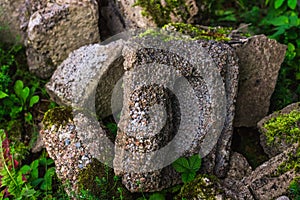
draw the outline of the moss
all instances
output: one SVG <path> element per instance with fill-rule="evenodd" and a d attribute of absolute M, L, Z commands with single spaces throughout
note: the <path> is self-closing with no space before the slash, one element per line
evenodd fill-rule
<path fill-rule="evenodd" d="M 45 128 L 46 129 L 51 128 L 53 124 L 54 125 L 60 126 L 60 125 L 64 126 L 69 120 L 73 120 L 72 109 L 71 107 L 56 107 L 47 111 L 44 116 L 43 121 L 42 121 Z"/>
<path fill-rule="evenodd" d="M 175 199 L 181 200 L 182 199 L 200 199 L 213 200 L 217 198 L 215 197 L 223 193 L 223 191 L 219 189 L 219 184 L 218 180 L 215 176 L 209 175 L 199 175 L 191 182 L 186 184 L 182 187 L 181 192 L 177 195 Z"/>
<path fill-rule="evenodd" d="M 268 145 L 273 145 L 279 143 L 283 141 L 288 144 L 295 144 L 299 143 L 300 137 L 300 110 L 294 110 L 287 114 L 281 114 L 276 117 L 272 118 L 264 124 L 264 128 L 267 130 L 265 133 L 267 140 Z M 286 172 L 291 170 L 295 170 L 296 172 L 300 172 L 300 149 L 298 144 L 295 153 L 290 153 L 287 161 L 279 165 L 277 172 L 273 176 L 278 176 Z"/>
<path fill-rule="evenodd" d="M 158 27 L 161 27 L 166 24 L 171 22 L 171 14 L 175 16 L 176 17 L 180 17 L 184 22 L 188 20 L 189 16 L 189 10 L 186 4 L 185 5 L 185 0 L 165 0 L 165 4 L 163 5 L 160 0 L 137 0 L 135 4 L 132 6 L 138 6 L 142 7 L 142 15 L 146 16 L 147 17 L 151 17 Z"/>
<path fill-rule="evenodd" d="M 229 41 L 230 39 L 228 36 L 232 30 L 232 28 L 218 27 L 207 27 L 197 26 L 189 24 L 181 23 L 170 23 L 166 25 L 162 28 L 165 29 L 169 30 L 171 29 L 179 32 L 183 34 L 188 35 L 195 40 L 199 40 L 202 39 L 206 40 L 225 41 Z"/>
<path fill-rule="evenodd" d="M 275 144 L 273 143 L 279 142 L 283 140 L 288 143 L 291 144 L 299 142 L 300 138 L 300 111 L 296 110 L 295 110 L 287 114 L 282 114 L 274 118 L 272 118 L 264 124 L 264 128 L 267 130 L 265 134 L 267 139 L 268 144 Z"/>
<path fill-rule="evenodd" d="M 230 40 L 228 36 L 228 35 L 232 29 L 230 28 L 212 27 L 208 27 L 205 29 L 198 26 L 190 25 L 192 24 L 178 23 L 170 23 L 166 25 L 161 29 L 148 29 L 142 33 L 139 34 L 139 37 L 147 37 L 145 36 L 160 37 L 163 41 L 178 40 L 208 40 L 223 41 L 225 42 Z"/>
<path fill-rule="evenodd" d="M 112 169 L 95 159 L 93 159 L 91 163 L 84 169 L 80 171 L 79 178 L 79 190 L 86 190 L 90 192 L 101 200 L 106 199 L 132 199 L 132 195 L 122 184 L 120 178 L 114 175 L 113 169 Z"/>

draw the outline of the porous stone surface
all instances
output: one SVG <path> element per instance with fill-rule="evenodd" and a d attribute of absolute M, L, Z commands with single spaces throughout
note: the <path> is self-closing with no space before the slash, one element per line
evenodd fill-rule
<path fill-rule="evenodd" d="M 124 70 L 122 65 L 123 59 L 121 56 L 121 52 L 125 41 L 119 40 L 106 45 L 95 44 L 84 46 L 72 52 L 69 56 L 56 70 L 50 80 L 46 85 L 46 89 L 51 98 L 56 102 L 61 105 L 76 107 L 78 107 L 95 112 L 102 118 L 112 114 L 111 105 L 111 99 L 113 88 L 124 73 Z"/>
<path fill-rule="evenodd" d="M 196 42 L 178 41 L 161 41 L 149 36 L 149 38 L 137 39 L 141 45 L 129 45 L 123 49 L 125 74 L 124 83 L 124 102 L 119 125 L 120 129 L 117 136 L 114 164 L 116 174 L 123 175 L 123 182 L 130 191 L 134 192 L 142 188 L 147 191 L 159 190 L 173 184 L 174 178 L 166 183 L 153 181 L 155 175 L 163 174 L 161 169 L 154 170 L 156 174 L 149 176 L 149 173 L 139 171 L 140 166 L 148 165 L 150 169 L 154 169 L 162 162 L 167 167 L 163 168 L 168 170 L 167 162 L 172 156 L 179 152 L 181 156 L 189 156 L 200 152 L 206 156 L 216 144 L 215 150 L 208 156 L 213 162 L 204 166 L 205 170 L 221 176 L 226 172 L 230 154 L 230 144 L 232 132 L 232 124 L 234 109 L 234 101 L 236 94 L 238 72 L 237 59 L 234 53 L 230 47 L 220 43 L 201 41 Z M 193 99 L 197 101 L 191 101 L 188 107 L 179 108 L 173 99 L 173 105 L 169 107 L 168 99 L 174 98 L 163 89 L 167 87 L 179 92 L 175 96 L 180 99 L 180 94 L 187 98 Z M 167 113 L 155 112 L 159 119 L 165 117 L 164 126 L 160 127 L 161 123 L 149 120 L 151 104 L 160 104 Z M 182 88 L 176 88 L 171 80 L 175 80 L 179 76 L 185 77 L 196 93 L 196 97 Z M 154 151 L 166 146 L 171 141 L 175 141 L 173 148 L 168 151 L 168 155 L 162 153 L 157 157 Z M 183 125 L 183 130 L 190 133 L 179 140 L 174 139 L 175 135 L 179 129 L 177 124 Z M 151 75 L 161 82 L 159 88 L 156 84 L 144 88 L 140 83 L 153 82 Z M 214 134 L 209 132 L 210 125 L 212 129 L 220 129 L 220 135 L 214 138 Z M 224 120 L 219 127 L 217 121 L 223 116 Z M 185 124 L 184 115 L 189 116 L 189 123 Z M 145 177 L 137 185 L 136 181 L 141 176 Z M 154 128 L 147 130 L 147 125 L 152 124 Z M 137 72 L 136 69 L 141 69 L 145 66 L 145 71 Z M 167 66 L 176 69 L 173 73 Z M 181 118 L 182 122 L 178 120 L 178 113 Z M 192 121 L 200 118 L 200 122 Z M 156 66 L 163 65 L 162 69 Z M 154 101 L 149 104 L 143 103 Z M 210 141 L 209 145 L 204 143 Z M 168 173 L 163 175 L 169 177 Z M 221 113 L 216 111 L 224 110 Z M 196 110 L 192 105 L 196 105 Z"/>
<path fill-rule="evenodd" d="M 71 1 L 63 0 L 59 0 L 50 3 L 34 12 L 30 17 L 26 31 L 27 35 L 26 34 L 27 59 L 30 71 L 42 78 L 46 78 L 50 77 L 56 68 L 68 55 L 72 51 L 84 45 L 95 43 L 99 41 L 100 39 L 98 27 L 98 6 L 96 1 L 76 0 Z"/>
<path fill-rule="evenodd" d="M 225 120 L 224 127 L 221 134 L 217 144 L 210 154 L 204 160 L 204 165 L 203 169 L 205 173 L 211 173 L 224 178 L 229 166 L 230 155 L 231 141 L 233 130 L 233 122 L 235 115 L 235 104 L 237 95 L 239 75 L 239 68 L 238 59 L 236 54 L 233 49 L 228 45 L 223 43 L 212 41 L 207 42 L 203 41 L 199 41 L 199 44 L 205 49 L 216 64 L 225 86 L 226 102 L 226 115 Z"/>
<path fill-rule="evenodd" d="M 65 108 L 55 108 L 47 112 L 43 121 L 44 128 L 41 132 L 42 137 L 49 156 L 53 159 L 55 163 L 57 176 L 66 184 L 71 184 L 71 188 L 66 188 L 68 192 L 73 191 L 77 191 L 78 187 L 78 178 L 80 171 L 90 163 L 92 158 L 98 156 L 97 158 L 101 160 L 106 159 L 107 162 L 112 159 L 113 153 L 110 151 L 112 147 L 109 148 L 108 144 L 104 143 L 108 141 L 103 138 L 107 138 L 107 134 L 99 123 L 86 113 L 69 110 Z M 98 157 L 103 156 L 102 159 Z"/>
<path fill-rule="evenodd" d="M 274 40 L 270 39 L 263 35 L 258 35 L 250 38 L 243 44 L 235 46 L 236 53 L 239 58 L 239 71 L 240 75 L 239 82 L 239 87 L 236 105 L 236 110 L 234 124 L 235 127 L 255 127 L 258 121 L 267 115 L 270 104 L 270 99 L 275 87 L 280 66 L 284 59 L 286 48 L 286 46 L 279 43 Z"/>
<path fill-rule="evenodd" d="M 272 158 L 258 167 L 252 172 L 250 176 L 246 177 L 242 180 L 242 184 L 248 187 L 252 194 L 255 199 L 267 200 L 275 198 L 285 194 L 289 187 L 290 182 L 296 177 L 300 175 L 294 168 L 290 170 L 281 174 L 278 174 L 278 168 L 281 164 L 289 162 L 290 155 L 295 155 L 297 151 L 297 145 L 294 145 L 282 153 Z"/>
<path fill-rule="evenodd" d="M 292 145 L 290 144 L 288 144 L 284 139 L 279 141 L 274 142 L 274 144 L 270 144 L 270 145 L 267 144 L 267 140 L 265 134 L 267 130 L 264 127 L 265 123 L 267 123 L 270 119 L 275 118 L 280 115 L 283 114 L 288 114 L 292 111 L 295 110 L 300 111 L 300 103 L 298 102 L 290 105 L 289 105 L 281 110 L 273 113 L 265 117 L 257 123 L 257 126 L 260 132 L 262 133 L 260 137 L 260 143 L 263 148 L 265 153 L 270 157 L 271 157 L 275 156 L 284 151 L 289 147 Z"/>

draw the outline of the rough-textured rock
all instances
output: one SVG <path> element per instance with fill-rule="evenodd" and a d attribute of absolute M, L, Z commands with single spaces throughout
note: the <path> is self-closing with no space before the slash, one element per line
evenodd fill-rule
<path fill-rule="evenodd" d="M 124 73 L 124 70 L 122 65 L 123 61 L 121 54 L 124 42 L 120 40 L 104 46 L 99 44 L 84 46 L 72 52 L 66 60 L 59 66 L 46 86 L 47 91 L 52 99 L 61 105 L 80 107 L 95 112 L 95 108 L 98 115 L 102 118 L 112 114 L 110 101 L 111 99 L 112 91 L 117 81 L 121 78 Z"/>
<path fill-rule="evenodd" d="M 267 115 L 269 108 L 271 96 L 274 90 L 277 79 L 277 77 L 280 66 L 284 59 L 286 46 L 278 43 L 274 40 L 269 39 L 263 35 L 257 35 L 259 36 L 254 36 L 248 39 L 246 43 L 235 47 L 236 52 L 239 58 L 239 69 L 240 75 L 239 82 L 239 86 L 234 124 L 235 127 L 255 127 L 257 122 Z"/>
<path fill-rule="evenodd" d="M 126 22 L 127 26 L 131 28 L 137 28 L 135 27 L 144 28 L 155 27 L 156 25 L 154 21 L 151 16 L 144 16 L 142 13 L 143 9 L 139 6 L 132 6 L 137 2 L 134 0 L 120 0 L 120 7 Z M 173 12 L 170 13 L 170 21 L 166 21 L 167 23 L 170 22 L 181 22 L 192 23 L 193 21 L 193 17 L 195 17 L 198 13 L 198 9 L 197 4 L 195 0 L 186 0 L 184 5 L 174 8 Z M 166 2 L 163 0 L 160 3 L 162 7 L 166 7 Z M 165 18 L 162 15 L 161 18 Z M 154 6 L 156 5 L 152 5 L 150 6 Z"/>
<path fill-rule="evenodd" d="M 281 196 L 276 199 L 277 200 L 291 200 L 286 196 Z"/>
<path fill-rule="evenodd" d="M 68 55 L 72 51 L 84 45 L 95 43 L 100 40 L 98 26 L 98 6 L 96 1 L 76 1 L 58 0 L 54 3 L 48 3 L 46 7 L 38 10 L 31 15 L 28 23 L 27 32 L 27 58 L 30 71 L 43 78 L 47 78 L 50 77 L 56 68 Z"/>
<path fill-rule="evenodd" d="M 278 174 L 278 167 L 283 163 L 288 162 L 290 155 L 295 155 L 297 149 L 295 145 L 277 156 L 272 158 L 268 161 L 258 167 L 252 172 L 250 176 L 247 177 L 242 180 L 242 184 L 246 186 L 250 189 L 253 196 L 257 199 L 263 200 L 267 200 L 275 198 L 285 194 L 288 189 L 290 182 L 296 177 L 300 175 L 300 174 L 293 169 L 282 174 Z"/>
<path fill-rule="evenodd" d="M 267 143 L 265 134 L 267 130 L 264 128 L 264 124 L 270 120 L 271 118 L 275 118 L 280 115 L 283 114 L 287 114 L 294 110 L 296 110 L 300 111 L 300 103 L 298 102 L 299 103 L 294 103 L 288 106 L 277 112 L 275 112 L 267 116 L 258 122 L 257 126 L 260 132 L 262 133 L 260 137 L 260 143 L 262 146 L 266 154 L 270 157 L 272 157 L 284 151 L 289 147 L 291 146 L 291 144 L 287 144 L 284 140 L 278 141 L 271 145 L 268 145 Z"/>
<path fill-rule="evenodd" d="M 138 191 L 140 187 L 147 191 L 152 191 L 167 187 L 173 183 L 170 181 L 166 183 L 162 182 L 156 183 L 153 179 L 154 175 L 163 174 L 158 166 L 162 164 L 169 165 L 168 161 L 178 152 L 183 156 L 188 156 L 200 152 L 206 156 L 212 149 L 217 141 L 218 143 L 214 151 L 209 156 L 213 162 L 204 166 L 205 170 L 221 176 L 226 173 L 230 152 L 230 144 L 232 132 L 232 124 L 234 109 L 234 101 L 236 93 L 238 70 L 237 61 L 234 53 L 229 46 L 219 43 L 202 41 L 194 42 L 172 41 L 167 42 L 151 37 L 140 39 L 141 46 L 128 46 L 123 50 L 125 71 L 124 86 L 124 101 L 116 144 L 115 169 L 116 174 L 124 175 L 123 182 L 130 191 Z M 190 102 L 189 107 L 178 108 L 174 100 L 172 106 L 168 107 L 167 99 L 173 96 L 155 86 L 143 87 L 139 84 L 153 82 L 151 75 L 163 86 L 174 88 L 174 83 L 169 80 L 174 80 L 181 75 L 186 78 L 196 93 L 196 102 Z M 163 129 L 157 128 L 161 125 L 154 121 L 153 130 L 143 132 L 147 128 L 149 111 L 152 105 L 144 105 L 142 101 L 149 102 L 152 98 L 154 104 L 161 104 L 167 112 Z M 176 141 L 173 150 L 167 151 L 168 155 L 161 153 L 159 159 L 153 152 L 168 144 L 171 139 Z M 173 138 L 178 129 L 178 124 L 183 125 L 183 129 L 189 135 L 184 135 L 181 140 L 177 141 Z M 149 165 L 149 169 L 157 169 L 155 174 L 150 175 L 146 172 L 134 173 L 145 163 Z M 193 120 L 194 113 L 198 113 L 196 119 L 201 119 L 201 123 L 192 121 L 197 124 L 195 129 L 192 124 L 185 124 L 183 119 L 184 115 L 189 116 L 189 120 Z M 220 138 L 206 138 L 210 133 L 208 127 L 222 130 Z M 192 92 L 184 91 L 176 88 L 173 92 L 179 91 L 176 96 L 181 93 L 187 99 L 192 98 Z M 215 119 L 224 116 L 226 126 L 218 127 Z M 227 105 L 221 113 L 216 115 L 216 109 L 221 109 L 220 100 Z M 147 176 L 139 185 L 135 182 L 142 175 Z M 169 67 L 157 68 L 159 64 L 175 68 L 174 73 Z M 226 98 L 214 96 L 226 91 Z M 181 121 L 176 118 L 180 109 Z M 194 108 L 190 105 L 202 105 L 198 108 Z M 165 115 L 156 113 L 159 119 Z M 210 139 L 209 147 L 204 143 Z M 139 71 L 146 65 L 145 71 Z M 153 100 L 154 93 L 158 99 Z M 144 155 L 144 151 L 152 153 Z M 162 131 L 155 134 L 157 129 Z M 203 68 L 204 61 L 207 68 Z M 156 63 L 153 67 L 150 63 Z M 168 174 L 164 174 L 167 180 Z M 219 92 L 214 91 L 217 87 Z M 192 142 L 190 145 L 187 141 Z M 193 135 L 196 128 L 196 133 Z"/>
<path fill-rule="evenodd" d="M 12 1 L 8 0 L 1 0 L 0 3 L 0 26 L 2 27 L 6 27 L 6 30 L 1 30 L 0 39 L 1 42 L 15 43 L 17 37 L 22 35 L 21 34 L 20 25 L 20 21 L 18 20 L 20 15 L 20 5 L 22 5 L 23 4 L 25 0 L 16 0 Z M 22 39 L 21 41 L 18 42 L 22 42 Z"/>

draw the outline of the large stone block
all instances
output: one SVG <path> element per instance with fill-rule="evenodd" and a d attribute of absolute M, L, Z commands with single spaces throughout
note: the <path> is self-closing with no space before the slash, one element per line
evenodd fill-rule
<path fill-rule="evenodd" d="M 74 50 L 84 45 L 95 43 L 100 40 L 98 26 L 98 6 L 96 1 L 66 1 L 58 0 L 54 3 L 48 3 L 47 6 L 35 11 L 30 17 L 27 29 L 27 58 L 30 71 L 43 78 L 47 78 L 50 77 L 56 68 L 63 60 L 67 58 L 68 54 Z"/>
<path fill-rule="evenodd" d="M 279 43 L 274 40 L 270 39 L 263 35 L 258 35 L 250 38 L 243 44 L 235 46 L 236 53 L 239 58 L 240 73 L 238 94 L 236 106 L 236 113 L 234 123 L 234 127 L 256 127 L 257 122 L 268 114 L 270 103 L 270 99 L 275 87 L 280 66 L 285 56 L 286 46 Z"/>

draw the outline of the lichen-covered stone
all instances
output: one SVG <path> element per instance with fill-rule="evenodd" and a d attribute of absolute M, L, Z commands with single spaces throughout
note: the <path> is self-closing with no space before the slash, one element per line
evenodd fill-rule
<path fill-rule="evenodd" d="M 34 12 L 30 17 L 26 31 L 27 35 L 26 38 L 27 58 L 30 71 L 42 78 L 46 78 L 50 77 L 56 68 L 68 55 L 72 51 L 84 45 L 95 43 L 100 40 L 98 26 L 98 6 L 96 1 L 87 1 L 83 0 L 79 1 L 66 1 L 58 0 L 54 3 L 49 3 L 44 7 Z"/>
<path fill-rule="evenodd" d="M 134 28 L 138 27 L 141 28 L 146 28 L 158 26 L 160 27 L 168 23 L 172 22 L 176 22 L 193 23 L 194 18 L 198 13 L 198 9 L 196 0 L 187 0 L 172 2 L 167 3 L 166 1 L 162 1 L 154 3 L 150 1 L 142 0 L 135 1 L 133 0 L 121 0 L 120 3 L 121 10 L 127 23 L 129 27 Z"/>
<path fill-rule="evenodd" d="M 96 157 L 103 162 L 107 160 L 108 164 L 113 158 L 112 147 L 109 143 L 113 144 L 107 139 L 107 134 L 99 123 L 86 113 L 73 110 L 70 108 L 59 107 L 48 111 L 45 115 L 43 121 L 44 128 L 41 132 L 42 137 L 49 156 L 53 159 L 55 163 L 57 176 L 66 184 L 70 184 L 70 188 L 64 188 L 72 195 L 71 191 L 78 191 L 79 172 L 90 163 L 92 159 Z"/>
<path fill-rule="evenodd" d="M 285 55 L 286 46 L 278 43 L 274 40 L 270 39 L 263 35 L 257 35 L 246 40 L 244 44 L 239 44 L 235 46 L 236 53 L 239 58 L 240 74 L 238 95 L 236 105 L 236 111 L 234 123 L 234 127 L 255 127 L 257 122 L 267 115 L 269 109 L 271 96 L 274 90 L 277 79 L 279 69 Z"/>
<path fill-rule="evenodd" d="M 299 103 L 294 103 L 288 106 L 277 112 L 275 112 L 267 116 L 266 117 L 259 121 L 257 125 L 260 132 L 262 133 L 260 137 L 260 142 L 266 154 L 270 157 L 276 156 L 277 154 L 281 153 L 291 146 L 291 143 L 289 143 L 283 138 L 279 138 L 278 136 L 274 136 L 274 137 L 278 137 L 273 140 L 272 144 L 268 144 L 266 133 L 268 131 L 266 127 L 265 129 L 265 124 L 267 124 L 271 119 L 275 119 L 279 116 L 288 114 L 294 111 L 300 112 L 300 103 L 298 102 Z M 279 126 L 285 126 L 285 124 L 280 125 L 280 121 L 276 124 Z M 286 130 L 287 134 L 290 130 L 287 126 Z M 294 126 L 294 122 L 290 128 L 295 128 Z M 282 133 L 282 137 L 283 135 L 285 133 Z M 297 127 L 300 128 L 300 126 Z"/>

